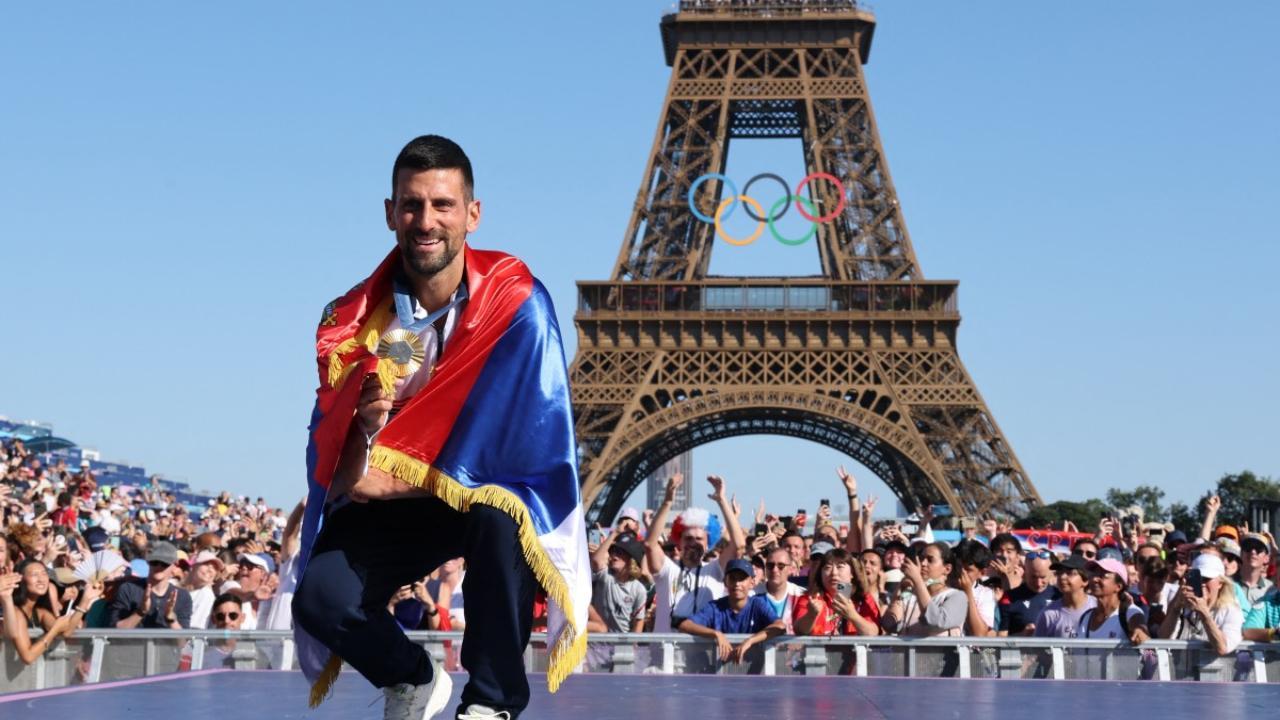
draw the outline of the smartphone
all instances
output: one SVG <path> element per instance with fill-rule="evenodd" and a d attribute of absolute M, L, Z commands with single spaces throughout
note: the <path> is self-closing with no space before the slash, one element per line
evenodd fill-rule
<path fill-rule="evenodd" d="M 804 508 L 801 508 L 797 509 L 796 514 L 798 516 L 806 515 L 807 514 L 805 509 Z"/>
<path fill-rule="evenodd" d="M 598 545 L 602 540 L 601 531 L 595 528 L 591 528 L 589 531 L 589 543 L 594 545 Z"/>
<path fill-rule="evenodd" d="M 794 518 L 791 516 L 781 516 L 778 521 L 789 531 L 794 528 Z"/>
<path fill-rule="evenodd" d="M 767 525 L 763 523 L 756 523 L 754 529 L 754 534 L 757 536 L 762 536 L 768 534 L 769 530 Z"/>
<path fill-rule="evenodd" d="M 950 506 L 945 504 L 932 506 L 932 513 L 935 518 L 946 517 L 952 516 L 953 512 Z"/>
<path fill-rule="evenodd" d="M 1203 579 L 1200 570 L 1196 568 L 1192 568 L 1187 573 L 1186 580 L 1188 585 L 1192 588 L 1195 595 L 1203 597 Z"/>
<path fill-rule="evenodd" d="M 835 591 L 839 594 L 847 598 L 852 598 L 852 586 L 850 583 L 842 582 L 837 582 L 834 586 Z"/>
<path fill-rule="evenodd" d="M 829 499 L 823 497 L 820 501 L 820 506 L 825 507 L 830 507 L 830 503 Z"/>

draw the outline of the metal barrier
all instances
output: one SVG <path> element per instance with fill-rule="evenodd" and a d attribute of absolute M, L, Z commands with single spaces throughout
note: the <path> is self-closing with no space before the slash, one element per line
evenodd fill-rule
<path fill-rule="evenodd" d="M 909 639 L 894 637 L 780 637 L 753 648 L 742 665 L 718 662 L 712 642 L 682 634 L 591 634 L 583 672 L 676 674 L 680 673 L 759 674 L 768 676 L 844 674 L 854 676 L 1040 678 L 1058 679 L 1175 680 L 1280 682 L 1280 644 L 1244 643 L 1230 656 L 1218 656 L 1200 641 L 1151 640 L 1136 647 L 1114 640 L 1043 638 L 992 638 L 960 637 Z M 293 670 L 297 665 L 290 631 L 146 630 L 84 629 L 57 643 L 31 666 L 22 664 L 13 648 L 0 641 L 0 692 L 40 689 L 211 668 Z M 455 656 L 464 635 L 459 632 L 412 632 L 407 635 L 442 661 Z M 524 661 L 529 672 L 546 670 L 545 633 L 534 634 Z M 740 642 L 746 636 L 729 636 L 732 643 Z"/>

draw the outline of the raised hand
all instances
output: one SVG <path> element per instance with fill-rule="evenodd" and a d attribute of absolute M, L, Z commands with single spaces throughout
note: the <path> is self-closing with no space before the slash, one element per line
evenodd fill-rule
<path fill-rule="evenodd" d="M 741 513 L 741 507 L 736 498 L 736 494 L 730 497 L 730 505 L 732 512 L 732 520 L 736 523 Z"/>
<path fill-rule="evenodd" d="M 836 471 L 839 478 L 842 482 L 846 490 L 847 496 L 856 496 L 857 492 L 857 482 L 855 477 L 849 473 L 843 466 L 839 466 Z"/>
<path fill-rule="evenodd" d="M 1209 513 L 1217 513 L 1221 506 L 1221 499 L 1216 493 L 1207 499 L 1206 504 L 1206 508 Z"/>
<path fill-rule="evenodd" d="M 708 498 L 718 503 L 725 502 L 725 493 L 724 481 L 722 477 L 715 475 L 708 475 L 707 479 L 713 489 Z"/>
<path fill-rule="evenodd" d="M 682 473 L 675 473 L 667 481 L 664 494 L 664 501 L 670 503 L 674 501 L 676 492 L 683 482 L 684 479 Z"/>
<path fill-rule="evenodd" d="M 866 517 L 870 518 L 879 499 L 875 496 L 869 496 L 866 502 L 863 504 L 862 511 Z"/>

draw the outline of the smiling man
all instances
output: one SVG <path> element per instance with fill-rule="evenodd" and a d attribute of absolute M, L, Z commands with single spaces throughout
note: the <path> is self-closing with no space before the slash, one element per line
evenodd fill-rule
<path fill-rule="evenodd" d="M 299 560 L 300 578 L 293 604 L 301 663 L 311 682 L 313 706 L 327 694 L 344 660 L 385 693 L 385 719 L 416 720 L 436 715 L 448 701 L 452 682 L 421 646 L 408 640 L 386 608 L 394 591 L 427 575 L 451 557 L 466 559 L 466 625 L 461 660 L 469 675 L 456 718 L 513 718 L 530 700 L 523 655 L 531 633 L 534 593 L 544 587 L 550 600 L 548 684 L 553 691 L 585 655 L 585 629 L 590 583 L 563 348 L 550 297 L 524 264 L 507 254 L 471 249 L 465 241 L 482 219 L 470 162 L 458 144 L 438 136 L 422 136 L 404 146 L 393 166 L 391 197 L 384 202 L 385 221 L 397 245 L 369 278 L 326 307 L 316 336 L 320 379 L 308 453 L 309 497 Z"/>

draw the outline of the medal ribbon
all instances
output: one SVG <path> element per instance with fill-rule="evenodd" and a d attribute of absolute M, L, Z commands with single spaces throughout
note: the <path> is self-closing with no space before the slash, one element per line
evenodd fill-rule
<path fill-rule="evenodd" d="M 402 329 L 417 335 L 427 327 L 446 314 L 463 301 L 469 298 L 466 283 L 460 284 L 452 300 L 444 306 L 421 319 L 415 319 L 413 311 L 413 299 L 408 289 L 398 277 L 393 284 L 393 294 L 396 313 Z"/>

